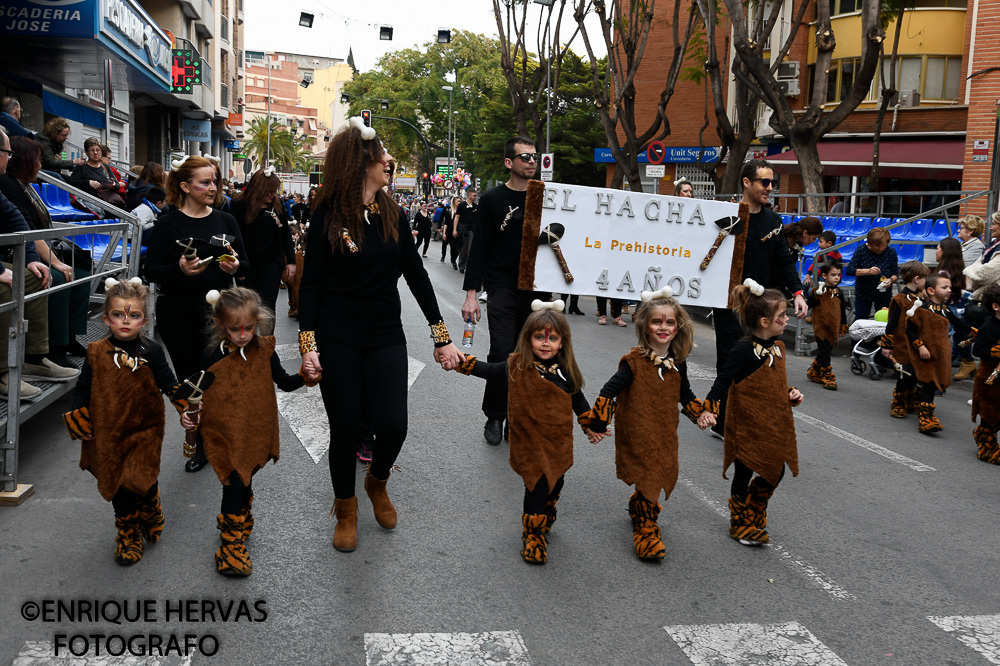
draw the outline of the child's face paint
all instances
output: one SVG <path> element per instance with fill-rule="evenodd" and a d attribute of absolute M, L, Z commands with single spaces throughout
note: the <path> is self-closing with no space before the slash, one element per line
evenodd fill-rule
<path fill-rule="evenodd" d="M 256 332 L 257 323 L 256 319 L 246 312 L 238 312 L 231 316 L 224 327 L 227 338 L 230 342 L 239 347 L 244 347 L 252 341 Z"/>
<path fill-rule="evenodd" d="M 215 168 L 206 166 L 195 170 L 190 180 L 181 184 L 181 189 L 196 202 L 203 205 L 209 206 L 213 205 L 218 187 Z"/>
<path fill-rule="evenodd" d="M 653 351 L 662 357 L 667 354 L 670 344 L 678 332 L 678 325 L 674 308 L 666 306 L 661 306 L 654 309 L 647 328 L 648 338 Z"/>
<path fill-rule="evenodd" d="M 762 327 L 762 332 L 756 332 L 760 338 L 768 339 L 773 338 L 781 335 L 784 331 L 789 320 L 786 310 L 786 306 L 783 301 L 776 308 L 770 320 L 764 319 L 761 320 Z"/>
<path fill-rule="evenodd" d="M 115 338 L 122 341 L 127 341 L 137 338 L 146 322 L 143 303 L 137 300 L 113 298 L 109 312 L 103 318 L 104 323 L 109 326 Z"/>
<path fill-rule="evenodd" d="M 532 351 L 534 355 L 538 360 L 545 361 L 549 360 L 556 356 L 561 348 L 562 337 L 549 325 L 546 325 L 545 328 L 537 330 L 532 334 L 531 341 Z"/>

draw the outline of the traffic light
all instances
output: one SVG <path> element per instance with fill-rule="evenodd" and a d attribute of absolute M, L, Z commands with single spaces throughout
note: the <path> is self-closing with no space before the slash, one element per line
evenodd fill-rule
<path fill-rule="evenodd" d="M 365 126 L 367 127 L 371 127 L 372 114 L 371 110 L 366 109 L 361 111 L 361 117 Z"/>

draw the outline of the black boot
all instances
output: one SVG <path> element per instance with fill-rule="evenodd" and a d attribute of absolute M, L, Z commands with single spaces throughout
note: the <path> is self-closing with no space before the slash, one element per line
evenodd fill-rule
<path fill-rule="evenodd" d="M 580 310 L 578 306 L 579 296 L 577 295 L 572 295 L 570 298 L 570 302 L 568 310 L 568 313 L 576 315 L 585 315 L 585 313 Z"/>
<path fill-rule="evenodd" d="M 208 462 L 204 450 L 203 442 L 199 433 L 196 446 L 196 450 L 194 456 L 186 462 L 185 467 L 186 472 L 192 473 L 200 471 Z"/>
<path fill-rule="evenodd" d="M 488 419 L 484 428 L 484 437 L 487 443 L 493 446 L 498 446 L 501 441 L 503 433 L 503 423 L 502 419 L 498 419 L 488 418 Z"/>

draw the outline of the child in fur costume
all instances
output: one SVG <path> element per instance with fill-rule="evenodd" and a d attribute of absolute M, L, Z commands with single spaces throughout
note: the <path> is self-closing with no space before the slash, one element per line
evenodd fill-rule
<path fill-rule="evenodd" d="M 111 332 L 107 338 L 90 343 L 82 370 L 74 390 L 71 409 L 64 417 L 71 438 L 83 440 L 79 466 L 96 476 L 100 495 L 113 504 L 117 529 L 115 559 L 120 565 L 132 565 L 142 558 L 144 538 L 150 544 L 158 542 L 164 523 L 157 483 L 165 424 L 165 411 L 160 393 L 172 394 L 176 381 L 163 349 L 159 344 L 140 335 L 145 324 L 149 290 L 137 277 L 123 283 L 109 277 L 106 281 L 106 297 L 103 320 Z"/>
<path fill-rule="evenodd" d="M 547 560 L 547 534 L 556 519 L 556 506 L 564 481 L 564 475 L 573 464 L 573 422 L 569 411 L 576 412 L 578 421 L 593 444 L 608 436 L 589 431 L 590 406 L 582 392 L 583 378 L 573 355 L 571 333 L 562 312 L 563 300 L 548 304 L 536 299 L 532 304 L 532 311 L 522 329 L 514 352 L 504 361 L 493 363 L 482 362 L 468 354 L 457 371 L 489 380 L 506 377 L 509 383 L 508 404 L 510 465 L 523 479 L 525 486 L 522 521 L 522 557 L 527 563 L 544 564 Z"/>
<path fill-rule="evenodd" d="M 683 405 L 682 413 L 696 424 L 704 408 L 691 389 L 687 376 L 686 358 L 693 347 L 693 325 L 689 314 L 675 301 L 670 286 L 655 292 L 641 292 L 641 304 L 635 315 L 635 329 L 639 344 L 620 360 L 618 371 L 604 384 L 592 410 L 593 417 L 590 428 L 593 432 L 604 433 L 613 415 L 617 419 L 616 458 L 617 477 L 635 488 L 627 504 L 633 527 L 633 541 L 637 557 L 655 561 L 665 556 L 665 547 L 660 537 L 657 519 L 661 508 L 658 502 L 662 490 L 668 500 L 678 478 L 678 411 L 667 407 L 678 404 Z"/>
<path fill-rule="evenodd" d="M 831 353 L 834 346 L 847 331 L 847 320 L 845 299 L 838 287 L 842 274 L 842 265 L 837 260 L 820 265 L 819 272 L 820 283 L 810 292 L 807 303 L 812 312 L 812 323 L 817 345 L 817 356 L 807 372 L 807 378 L 811 381 L 822 385 L 825 389 L 834 390 L 838 388 L 831 364 Z"/>
<path fill-rule="evenodd" d="M 894 418 L 905 418 L 908 413 L 917 413 L 918 393 L 916 376 L 910 360 L 910 347 L 906 335 L 907 313 L 924 290 L 926 278 L 930 275 L 930 269 L 920 261 L 908 261 L 901 266 L 900 273 L 904 286 L 900 293 L 895 295 L 890 302 L 885 333 L 879 341 L 883 356 L 898 365 L 899 378 L 894 389 L 889 414 Z"/>
<path fill-rule="evenodd" d="M 982 296 L 982 306 L 994 314 L 978 330 L 973 347 L 973 355 L 980 359 L 980 364 L 975 380 L 973 392 L 972 413 L 973 422 L 979 416 L 981 421 L 974 431 L 974 438 L 978 446 L 978 459 L 995 464 L 1000 464 L 1000 448 L 997 441 L 997 432 L 1000 427 L 1000 379 L 998 370 L 1000 357 L 1000 285 L 994 284 L 986 287 Z"/>
<path fill-rule="evenodd" d="M 186 413 L 181 422 L 188 429 L 198 427 L 203 435 L 205 454 L 223 485 L 221 511 L 216 520 L 223 544 L 214 556 L 217 569 L 222 574 L 249 576 L 252 571 L 251 559 L 244 545 L 255 524 L 252 513 L 253 493 L 251 483 L 253 475 L 269 461 L 277 461 L 279 456 L 279 431 L 277 403 L 273 386 L 289 392 L 318 382 L 306 381 L 301 369 L 296 376 L 286 373 L 275 350 L 274 336 L 257 336 L 258 329 L 273 323 L 273 313 L 264 307 L 258 293 L 247 288 L 233 288 L 221 292 L 211 291 L 205 296 L 213 309 L 213 322 L 209 337 L 211 345 L 202 355 L 203 366 L 215 376 L 205 393 L 201 421 L 196 425 Z"/>
<path fill-rule="evenodd" d="M 748 336 L 734 346 L 705 401 L 698 425 L 703 429 L 715 424 L 721 398 L 728 393 L 727 416 L 725 421 L 723 478 L 730 464 L 736 464 L 729 502 L 731 517 L 730 536 L 748 547 L 769 542 L 766 508 L 769 500 L 783 476 L 786 463 L 794 475 L 798 475 L 797 447 L 791 407 L 799 405 L 804 397 L 797 389 L 787 384 L 783 343 L 778 339 L 788 323 L 787 303 L 781 291 L 764 288 L 750 278 L 733 290 L 735 309 Z M 755 471 L 759 475 L 750 481 Z"/>
<path fill-rule="evenodd" d="M 952 383 L 951 362 L 951 345 L 948 326 L 954 326 L 956 331 L 973 334 L 973 329 L 962 319 L 953 314 L 946 304 L 951 294 L 951 282 L 949 278 L 940 274 L 932 274 L 925 279 L 926 304 L 918 298 L 907 313 L 908 319 L 905 327 L 907 339 L 911 345 L 910 357 L 916 379 L 919 383 L 918 429 L 921 434 L 929 434 L 943 430 L 943 426 L 935 414 L 935 390 L 943 391 Z"/>

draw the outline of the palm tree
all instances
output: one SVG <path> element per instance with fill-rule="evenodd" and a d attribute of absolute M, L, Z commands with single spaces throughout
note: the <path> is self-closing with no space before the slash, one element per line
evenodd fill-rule
<path fill-rule="evenodd" d="M 245 146 L 246 152 L 257 165 L 267 165 L 268 139 L 270 135 L 270 150 L 272 163 L 279 161 L 277 157 L 281 154 L 281 145 L 283 138 L 286 143 L 290 137 L 285 130 L 285 126 L 276 119 L 272 117 L 269 128 L 266 117 L 256 117 L 250 120 L 249 126 L 245 133 L 247 138 Z"/>

